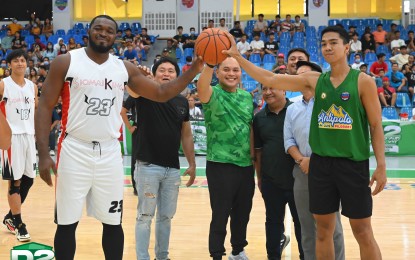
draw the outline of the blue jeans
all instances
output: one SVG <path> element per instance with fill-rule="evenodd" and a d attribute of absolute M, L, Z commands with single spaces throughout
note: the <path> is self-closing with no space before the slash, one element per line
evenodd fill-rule
<path fill-rule="evenodd" d="M 157 206 L 156 226 L 155 224 L 156 231 L 155 238 L 156 238 L 155 253 L 157 260 L 164 260 L 168 258 L 169 241 L 171 226 L 171 221 L 176 211 L 179 188 L 181 182 L 179 169 L 164 167 L 139 161 L 136 163 L 135 178 L 137 187 L 138 197 L 137 215 L 135 231 L 136 243 L 136 252 L 138 260 L 149 260 L 150 258 L 148 251 L 150 238 L 151 224 Z"/>

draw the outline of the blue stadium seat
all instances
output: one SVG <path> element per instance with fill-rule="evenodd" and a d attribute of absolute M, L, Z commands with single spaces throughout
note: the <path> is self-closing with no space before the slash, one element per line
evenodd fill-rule
<path fill-rule="evenodd" d="M 255 81 L 243 81 L 242 84 L 243 82 L 243 87 L 246 91 L 251 92 L 256 88 L 258 83 Z"/>
<path fill-rule="evenodd" d="M 331 19 L 328 21 L 328 25 L 331 26 L 333 26 L 340 23 L 340 20 L 338 19 Z"/>
<path fill-rule="evenodd" d="M 348 30 L 349 26 L 353 25 L 352 24 L 351 19 L 342 19 L 340 23 L 343 25 L 346 30 Z"/>
<path fill-rule="evenodd" d="M 353 19 L 351 22 L 351 24 L 357 27 L 358 26 L 364 25 L 364 20 L 362 19 Z"/>
<path fill-rule="evenodd" d="M 290 32 L 282 32 L 280 35 L 280 40 L 284 40 L 282 39 L 287 40 L 285 39 L 291 40 L 291 36 Z"/>
<path fill-rule="evenodd" d="M 131 25 L 131 27 L 132 29 L 141 30 L 142 27 L 140 23 L 138 22 L 133 22 Z"/>
<path fill-rule="evenodd" d="M 320 63 L 319 57 L 317 53 L 310 53 L 310 61 L 315 63 L 318 64 Z"/>
<path fill-rule="evenodd" d="M 176 48 L 176 56 L 177 60 L 181 60 L 181 59 L 183 55 L 181 54 L 183 54 L 181 49 L 180 48 Z"/>
<path fill-rule="evenodd" d="M 397 93 L 396 106 L 401 108 L 406 107 L 412 107 L 412 105 L 410 101 L 409 95 L 406 93 Z"/>
<path fill-rule="evenodd" d="M 130 28 L 130 24 L 127 22 L 122 22 L 119 27 L 119 29 L 123 30 L 123 31 L 128 28 Z"/>
<path fill-rule="evenodd" d="M 261 59 L 260 54 L 251 54 L 249 57 L 249 61 L 258 66 L 261 64 Z"/>
<path fill-rule="evenodd" d="M 324 72 L 332 70 L 331 69 L 331 68 L 330 64 L 325 61 L 323 61 L 322 66 L 323 73 Z"/>
<path fill-rule="evenodd" d="M 267 63 L 275 63 L 276 59 L 274 55 L 269 54 L 265 54 L 263 58 L 263 62 L 264 64 Z"/>
<path fill-rule="evenodd" d="M 187 58 L 185 57 L 189 56 L 193 57 L 194 53 L 194 49 L 192 48 L 188 48 L 184 49 L 184 57 Z"/>
<path fill-rule="evenodd" d="M 366 54 L 364 58 L 364 62 L 367 63 L 368 63 L 372 62 L 377 61 L 377 57 L 375 53 L 370 52 Z"/>
<path fill-rule="evenodd" d="M 318 54 L 318 48 L 315 46 L 308 46 L 306 47 L 307 53 L 308 51 L 311 55 L 313 53 Z"/>
<path fill-rule="evenodd" d="M 77 23 L 75 23 L 73 27 L 73 29 L 84 29 L 84 24 L 79 22 Z"/>
<path fill-rule="evenodd" d="M 408 119 L 412 119 L 413 115 L 413 109 L 410 107 L 405 107 L 401 109 L 400 112 L 401 113 L 407 113 L 408 115 Z"/>
<path fill-rule="evenodd" d="M 399 116 L 395 108 L 391 107 L 384 107 L 382 110 L 382 117 L 386 119 L 392 120 L 396 120 L 400 117 Z"/>
<path fill-rule="evenodd" d="M 304 42 L 299 40 L 297 40 L 293 42 L 293 44 L 292 48 L 304 48 Z"/>
<path fill-rule="evenodd" d="M 384 53 L 385 54 L 389 52 L 388 47 L 387 45 L 378 45 L 376 48 L 376 54 Z"/>
<path fill-rule="evenodd" d="M 271 71 L 275 63 L 264 62 L 263 68 L 266 70 Z"/>
<path fill-rule="evenodd" d="M 65 30 L 61 29 L 59 29 L 56 31 L 56 35 L 61 36 L 65 35 L 65 33 L 66 35 Z"/>

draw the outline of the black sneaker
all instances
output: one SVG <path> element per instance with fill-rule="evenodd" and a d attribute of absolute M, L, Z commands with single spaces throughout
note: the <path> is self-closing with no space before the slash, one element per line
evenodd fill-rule
<path fill-rule="evenodd" d="M 19 224 L 19 225 L 16 230 L 16 237 L 18 241 L 22 242 L 26 242 L 31 240 L 31 238 L 26 228 L 26 225 L 23 223 Z"/>
<path fill-rule="evenodd" d="M 280 243 L 281 253 L 282 255 L 282 253 L 285 248 L 289 244 L 290 240 L 290 236 L 288 235 L 283 235 L 283 239 L 281 239 Z"/>
<path fill-rule="evenodd" d="M 6 215 L 3 221 L 3 225 L 5 226 L 7 230 L 13 234 L 16 234 L 16 228 L 14 224 L 13 219 L 9 217 Z"/>

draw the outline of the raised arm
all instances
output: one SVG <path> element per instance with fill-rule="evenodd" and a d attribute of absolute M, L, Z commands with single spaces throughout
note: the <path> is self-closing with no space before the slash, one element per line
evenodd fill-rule
<path fill-rule="evenodd" d="M 280 89 L 294 91 L 302 91 L 310 88 L 314 90 L 316 84 L 320 73 L 314 72 L 307 72 L 300 75 L 291 75 L 275 74 L 272 72 L 259 67 L 250 62 L 242 56 L 236 48 L 236 44 L 232 36 L 227 32 L 225 32 L 229 39 L 231 43 L 231 48 L 228 50 L 224 50 L 223 53 L 235 58 L 238 62 L 241 67 L 253 78 L 257 81 L 266 86 L 273 87 Z"/>
<path fill-rule="evenodd" d="M 56 167 L 54 162 L 50 156 L 48 147 L 49 145 L 49 136 L 51 124 L 52 112 L 57 102 L 62 90 L 65 76 L 69 67 L 70 59 L 70 54 L 66 54 L 56 57 L 50 67 L 48 75 L 42 87 L 42 94 L 39 100 L 39 103 L 35 117 L 35 125 L 37 144 L 39 155 L 39 169 L 40 177 L 50 186 L 52 186 L 52 182 L 50 172 L 50 168 L 56 173 Z"/>
<path fill-rule="evenodd" d="M 366 112 L 369 123 L 370 128 L 370 132 L 373 149 L 377 162 L 377 166 L 374 172 L 370 181 L 370 185 L 371 187 L 376 180 L 376 186 L 372 194 L 375 195 L 382 191 L 385 186 L 387 181 L 386 174 L 386 165 L 384 151 L 385 153 L 384 140 L 384 136 L 382 123 L 381 110 L 378 99 L 376 86 L 374 82 L 368 75 L 364 75 L 361 73 L 359 77 L 359 89 L 361 100 Z"/>
<path fill-rule="evenodd" d="M 139 95 L 154 101 L 159 102 L 165 102 L 169 100 L 180 93 L 194 78 L 200 71 L 203 67 L 203 63 L 201 59 L 197 58 L 193 63 L 190 69 L 182 75 L 174 80 L 164 84 L 160 84 L 148 78 L 135 66 L 132 63 L 123 61 L 127 69 L 129 76 L 128 86 L 133 92 Z"/>
<path fill-rule="evenodd" d="M 211 82 L 214 69 L 208 66 L 205 66 L 205 67 L 202 71 L 197 83 L 197 89 L 199 100 L 203 103 L 208 103 L 210 100 L 211 96 L 213 92 L 212 88 L 210 84 Z"/>

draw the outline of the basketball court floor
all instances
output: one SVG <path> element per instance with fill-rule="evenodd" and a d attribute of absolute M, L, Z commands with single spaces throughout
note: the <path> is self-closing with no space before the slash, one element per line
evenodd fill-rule
<path fill-rule="evenodd" d="M 415 157 L 387 157 L 387 166 L 388 184 L 383 192 L 374 197 L 374 211 L 372 220 L 375 236 L 383 254 L 383 259 L 390 260 L 410 260 L 415 258 Z M 188 188 L 184 186 L 188 177 L 182 177 L 182 185 L 180 189 L 177 212 L 172 222 L 172 230 L 170 244 L 170 258 L 174 260 L 209 260 L 208 245 L 209 224 L 211 215 L 205 170 L 206 157 L 197 157 L 197 177 L 193 186 Z M 53 238 L 56 227 L 53 221 L 54 205 L 54 188 L 48 187 L 38 176 L 22 209 L 23 220 L 26 224 L 33 242 L 53 246 Z M 260 192 L 256 188 L 253 206 L 248 227 L 247 239 L 249 244 L 246 248 L 247 255 L 253 260 L 266 260 L 265 239 L 265 208 Z M 104 259 L 101 244 L 102 225 L 93 218 L 87 217 L 84 213 L 77 230 L 77 249 L 75 259 L 87 260 Z M 131 157 L 126 156 L 124 161 L 125 173 L 125 191 L 123 221 L 123 225 L 125 236 L 124 259 L 136 259 L 134 231 L 136 214 L 137 198 L 133 193 L 130 177 L 130 163 Z M 282 259 L 299 259 L 297 244 L 295 238 L 293 224 L 287 207 L 285 222 L 286 234 L 291 235 L 291 241 L 284 251 Z M 360 259 L 358 245 L 354 239 L 347 219 L 343 217 L 342 221 L 345 235 L 346 259 Z M 10 250 L 14 247 L 22 244 L 2 226 L 0 232 L 0 259 L 10 259 Z M 2 221 L 4 214 L 8 211 L 7 200 L 7 184 L 3 180 L 0 185 L 0 216 Z M 154 260 L 154 231 L 151 237 L 149 252 Z M 229 242 L 230 236 L 229 231 L 225 245 L 228 253 L 232 250 Z M 372 172 L 376 164 L 374 158 L 370 158 L 370 165 Z M 186 167 L 186 159 L 181 157 L 182 172 Z"/>

